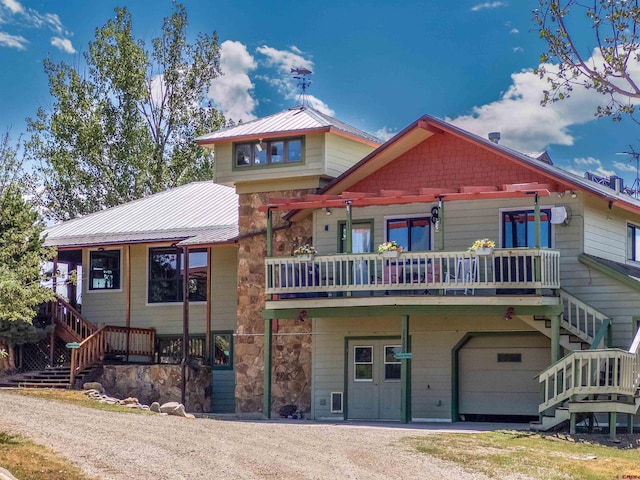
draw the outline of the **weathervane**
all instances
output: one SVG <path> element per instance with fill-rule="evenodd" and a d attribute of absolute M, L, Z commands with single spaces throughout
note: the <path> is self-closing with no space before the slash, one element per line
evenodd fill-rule
<path fill-rule="evenodd" d="M 629 145 L 629 151 L 622 152 L 618 152 L 617 155 L 627 155 L 631 158 L 628 158 L 629 161 L 635 160 L 636 166 L 636 177 L 633 184 L 631 188 L 631 192 L 636 199 L 638 198 L 638 194 L 640 191 L 640 152 L 635 151 L 632 145 Z"/>
<path fill-rule="evenodd" d="M 306 106 L 307 101 L 306 94 L 306 90 L 311 84 L 311 80 L 306 77 L 314 73 L 308 69 L 304 68 L 291 68 L 291 72 L 289 72 L 294 74 L 293 78 L 298 81 L 297 85 L 300 89 L 300 94 L 299 96 L 301 105 Z"/>

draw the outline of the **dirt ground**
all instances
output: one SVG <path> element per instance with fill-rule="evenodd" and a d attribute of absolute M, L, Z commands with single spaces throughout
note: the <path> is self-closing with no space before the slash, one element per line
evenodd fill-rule
<path fill-rule="evenodd" d="M 487 476 L 466 471 L 456 464 L 443 461 L 415 451 L 401 442 L 403 438 L 460 430 L 454 425 L 369 425 L 342 423 L 335 424 L 306 421 L 232 421 L 203 418 L 189 419 L 178 417 L 107 412 L 28 397 L 23 397 L 0 391 L 0 430 L 22 434 L 52 449 L 79 466 L 88 474 L 104 480 L 253 479 L 391 479 L 486 480 Z M 522 480 L 528 477 L 514 475 L 505 478 Z"/>

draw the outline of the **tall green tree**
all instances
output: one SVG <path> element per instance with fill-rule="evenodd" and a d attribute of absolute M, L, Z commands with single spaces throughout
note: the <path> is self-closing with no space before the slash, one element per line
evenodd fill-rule
<path fill-rule="evenodd" d="M 35 118 L 28 120 L 28 128 L 31 136 L 27 144 L 28 157 L 38 163 L 44 187 L 43 196 L 49 217 L 64 220 L 112 206 L 188 182 L 213 178 L 213 155 L 193 142 L 195 136 L 216 130 L 224 125 L 224 116 L 205 102 L 207 90 L 212 80 L 219 75 L 219 45 L 217 34 L 199 34 L 192 44 L 187 41 L 188 18 L 185 7 L 175 3 L 173 14 L 164 19 L 160 36 L 152 40 L 151 50 L 147 50 L 144 41 L 134 38 L 132 17 L 126 8 L 115 8 L 115 17 L 96 30 L 95 37 L 84 56 L 86 66 L 82 71 L 65 63 L 56 64 L 46 59 L 44 65 L 54 102 L 50 111 L 40 108 Z"/>
<path fill-rule="evenodd" d="M 9 370 L 14 368 L 13 346 L 38 340 L 43 333 L 32 324 L 41 303 L 45 302 L 52 298 L 52 291 L 40 285 L 43 278 L 41 273 L 42 265 L 52 256 L 52 252 L 43 246 L 42 232 L 44 228 L 44 224 L 32 201 L 28 200 L 29 196 L 33 197 L 29 177 L 23 174 L 17 152 L 18 148 L 11 146 L 8 133 L 0 141 L 0 349 L 9 353 L 3 361 L 0 357 L 0 363 L 7 362 Z"/>
<path fill-rule="evenodd" d="M 640 99 L 640 45 L 639 30 L 640 8 L 637 0 L 618 1 L 606 0 L 594 0 L 590 2 L 581 2 L 577 0 L 539 0 L 539 9 L 534 10 L 533 14 L 540 36 L 547 44 L 547 51 L 540 56 L 541 65 L 537 71 L 540 77 L 547 80 L 549 88 L 544 91 L 543 105 L 568 98 L 575 86 L 593 90 L 603 95 L 605 102 L 595 110 L 598 117 L 609 116 L 618 121 L 625 115 L 633 116 L 636 109 L 634 102 Z M 557 68 L 548 66 L 548 62 L 558 63 Z"/>

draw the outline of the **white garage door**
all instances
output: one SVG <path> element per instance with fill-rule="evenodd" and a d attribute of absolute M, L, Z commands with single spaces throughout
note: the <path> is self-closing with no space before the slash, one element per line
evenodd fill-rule
<path fill-rule="evenodd" d="M 550 340 L 542 335 L 509 335 L 507 336 L 485 336 L 472 338 L 459 352 L 459 413 L 481 415 L 537 415 L 540 400 L 539 383 L 536 376 L 550 364 Z"/>

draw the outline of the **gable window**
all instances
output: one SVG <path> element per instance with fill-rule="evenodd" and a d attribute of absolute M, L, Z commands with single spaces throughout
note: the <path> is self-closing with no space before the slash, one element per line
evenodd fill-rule
<path fill-rule="evenodd" d="M 120 250 L 101 250 L 90 252 L 89 290 L 115 290 L 120 289 Z"/>
<path fill-rule="evenodd" d="M 182 249 L 173 247 L 149 248 L 148 303 L 183 302 L 184 255 Z M 190 301 L 206 301 L 207 277 L 207 249 L 191 249 L 189 253 L 189 264 L 188 285 Z"/>
<path fill-rule="evenodd" d="M 520 247 L 531 248 L 535 248 L 535 217 L 534 210 L 517 210 L 517 211 L 502 212 L 502 248 L 516 248 Z M 550 210 L 546 209 L 540 211 L 540 248 L 551 248 L 551 237 Z"/>
<path fill-rule="evenodd" d="M 387 241 L 396 241 L 404 250 L 413 251 L 427 251 L 431 250 L 431 236 L 430 229 L 431 223 L 429 217 L 414 217 L 410 218 L 396 218 L 387 220 L 386 233 Z"/>
<path fill-rule="evenodd" d="M 640 227 L 633 224 L 627 224 L 627 258 L 628 260 L 640 262 Z"/>
<path fill-rule="evenodd" d="M 287 163 L 298 163 L 302 161 L 302 138 L 292 138 L 294 139 L 259 141 L 235 144 L 235 167 L 241 167 L 260 166 Z"/>

